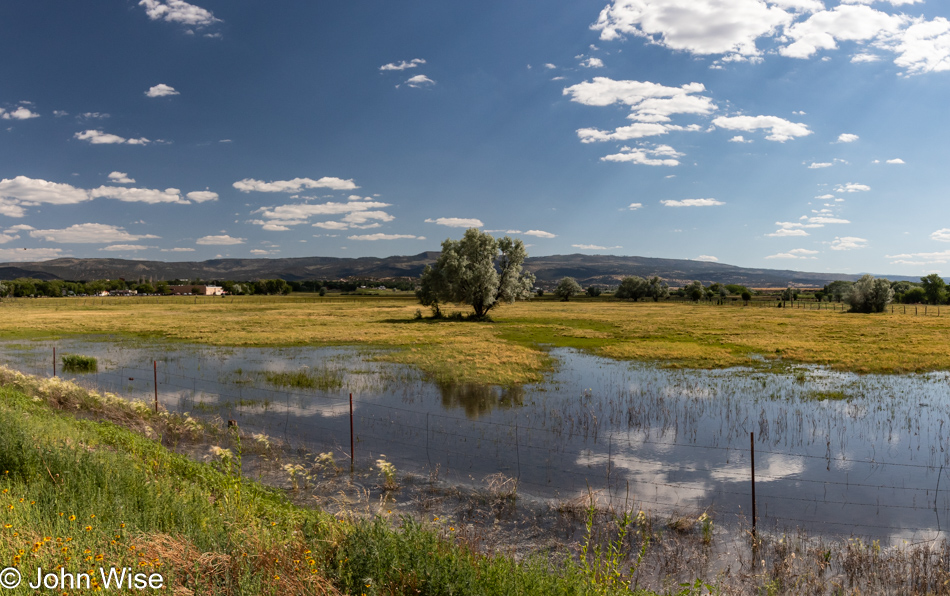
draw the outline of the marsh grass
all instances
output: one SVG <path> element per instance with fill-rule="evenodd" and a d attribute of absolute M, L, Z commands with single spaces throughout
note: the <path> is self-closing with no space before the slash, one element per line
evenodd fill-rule
<path fill-rule="evenodd" d="M 658 362 L 667 367 L 704 368 L 747 366 L 767 368 L 795 363 L 818 364 L 837 370 L 865 373 L 899 373 L 950 369 L 950 352 L 943 348 L 950 325 L 950 317 L 928 317 L 886 313 L 865 315 L 823 310 L 748 308 L 667 302 L 632 303 L 597 300 L 563 302 L 540 300 L 507 305 L 493 311 L 491 324 L 457 319 L 453 313 L 466 314 L 465 308 L 447 308 L 445 318 L 413 320 L 418 304 L 410 297 L 349 297 L 332 299 L 293 295 L 285 297 L 256 297 L 197 300 L 162 298 L 141 300 L 69 298 L 3 302 L 0 306 L 0 333 L 9 340 L 46 338 L 75 334 L 127 334 L 147 339 L 159 336 L 178 341 L 224 346 L 361 345 L 389 350 L 375 358 L 416 366 L 437 380 L 508 385 L 540 381 L 553 364 L 546 351 L 550 347 L 568 347 L 615 359 Z"/>
<path fill-rule="evenodd" d="M 344 376 L 342 371 L 328 368 L 316 369 L 305 368 L 294 371 L 265 372 L 261 373 L 267 383 L 280 388 L 289 388 L 313 390 L 330 390 L 342 388 Z"/>
<path fill-rule="evenodd" d="M 75 354 L 67 354 L 62 356 L 63 371 L 71 373 L 93 373 L 98 371 L 98 360 L 94 357 Z"/>

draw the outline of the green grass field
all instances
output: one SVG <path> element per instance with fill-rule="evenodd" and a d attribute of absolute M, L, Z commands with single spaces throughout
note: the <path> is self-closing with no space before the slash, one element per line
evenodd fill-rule
<path fill-rule="evenodd" d="M 602 299 L 565 302 L 535 300 L 501 307 L 491 312 L 493 322 L 472 322 L 446 319 L 414 318 L 420 307 L 411 297 L 318 297 L 310 294 L 284 297 L 186 298 L 27 299 L 5 300 L 0 306 L 0 338 L 25 339 L 81 334 L 115 333 L 224 346 L 351 345 L 393 349 L 382 358 L 418 367 L 438 380 L 510 384 L 538 381 L 550 364 L 546 347 L 571 347 L 618 360 L 656 361 L 664 366 L 710 368 L 742 365 L 781 366 L 787 363 L 811 363 L 854 372 L 894 373 L 950 369 L 950 351 L 945 349 L 950 316 L 918 316 L 896 313 L 865 315 L 825 310 L 707 305 L 676 302 L 627 303 Z"/>

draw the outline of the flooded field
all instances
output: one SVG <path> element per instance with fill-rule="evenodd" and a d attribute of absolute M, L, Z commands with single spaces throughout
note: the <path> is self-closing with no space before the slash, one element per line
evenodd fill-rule
<path fill-rule="evenodd" d="M 226 348 L 92 337 L 67 340 L 0 344 L 0 363 L 36 375 L 53 374 L 53 352 L 96 357 L 96 372 L 64 373 L 57 361 L 57 374 L 128 397 L 154 400 L 153 362 L 157 362 L 158 400 L 169 410 L 236 420 L 243 429 L 266 433 L 316 452 L 332 451 L 341 464 L 350 457 L 349 394 L 353 393 L 356 467 L 367 468 L 383 455 L 401 472 L 438 473 L 444 480 L 476 486 L 496 472 L 518 479 L 519 494 L 555 502 L 568 501 L 593 490 L 618 505 L 632 497 L 637 507 L 663 515 L 709 512 L 721 525 L 748 525 L 751 503 L 750 433 L 754 433 L 756 494 L 760 527 L 771 529 L 799 527 L 814 535 L 859 535 L 892 544 L 944 538 L 950 512 L 950 462 L 944 431 L 950 410 L 950 375 L 944 373 L 892 376 L 843 374 L 806 366 L 790 367 L 782 374 L 760 372 L 751 367 L 709 371 L 675 370 L 611 361 L 568 350 L 552 350 L 558 368 L 543 383 L 515 388 L 434 384 L 412 369 L 374 360 L 372 351 L 335 348 Z"/>

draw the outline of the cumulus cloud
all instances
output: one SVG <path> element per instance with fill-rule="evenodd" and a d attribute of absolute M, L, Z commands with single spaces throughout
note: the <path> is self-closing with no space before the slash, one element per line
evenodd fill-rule
<path fill-rule="evenodd" d="M 21 237 L 18 235 L 12 235 L 5 233 L 0 233 L 0 244 L 4 244 L 18 239 Z"/>
<path fill-rule="evenodd" d="M 622 248 L 622 246 L 618 246 L 608 247 L 590 244 L 572 244 L 572 247 L 582 250 L 613 250 Z"/>
<path fill-rule="evenodd" d="M 790 23 L 794 17 L 781 8 L 767 5 L 760 0 L 614 0 L 601 11 L 597 21 L 590 28 L 599 31 L 601 40 L 614 40 L 626 35 L 647 38 L 650 42 L 676 50 L 682 50 L 697 54 L 737 54 L 754 57 L 760 53 L 755 41 L 760 37 L 772 35 L 779 28 Z"/>
<path fill-rule="evenodd" d="M 152 142 L 144 137 L 128 139 L 111 133 L 105 133 L 100 130 L 94 130 L 90 129 L 82 132 L 78 132 L 74 134 L 74 138 L 81 140 L 85 140 L 93 144 L 116 144 L 145 145 Z"/>
<path fill-rule="evenodd" d="M 425 59 L 416 58 L 409 61 L 401 61 L 386 64 L 378 68 L 381 71 L 400 71 L 413 68 L 426 63 Z"/>
<path fill-rule="evenodd" d="M 847 236 L 848 237 L 837 237 L 831 242 L 830 249 L 839 251 L 865 248 L 868 241 L 865 239 Z"/>
<path fill-rule="evenodd" d="M 140 202 L 150 204 L 168 203 L 189 204 L 181 196 L 179 189 L 173 188 L 168 188 L 163 191 L 155 189 L 101 186 L 88 192 L 91 198 L 107 198 L 119 200 L 125 202 Z"/>
<path fill-rule="evenodd" d="M 816 169 L 825 168 L 833 166 L 833 163 L 829 162 L 813 162 L 807 167 L 810 169 Z"/>
<path fill-rule="evenodd" d="M 552 233 L 540 230 L 528 230 L 524 232 L 523 231 L 523 235 L 531 236 L 548 239 L 557 237 Z"/>
<path fill-rule="evenodd" d="M 894 259 L 893 264 L 918 265 L 927 265 L 944 264 L 950 261 L 950 250 L 937 252 L 909 253 L 893 255 L 885 255 L 885 258 Z"/>
<path fill-rule="evenodd" d="M 869 191 L 871 190 L 871 187 L 863 184 L 854 183 L 850 183 L 844 184 L 840 184 L 835 186 L 835 191 L 841 193 L 849 193 Z"/>
<path fill-rule="evenodd" d="M 128 176 L 128 174 L 123 172 L 113 171 L 108 176 L 111 182 L 118 184 L 129 184 L 136 183 L 134 179 Z"/>
<path fill-rule="evenodd" d="M 281 180 L 268 182 L 247 178 L 233 183 L 234 188 L 245 193 L 253 191 L 260 192 L 297 192 L 306 189 L 324 188 L 334 190 L 353 190 L 359 188 L 351 179 L 343 179 L 335 177 L 322 177 L 317 180 L 306 178 L 295 178 L 291 180 Z"/>
<path fill-rule="evenodd" d="M 174 247 L 176 248 L 165 249 L 161 249 L 162 252 L 193 252 L 197 249 L 185 247 Z"/>
<path fill-rule="evenodd" d="M 902 159 L 898 158 L 894 159 L 885 160 L 887 164 L 898 165 L 906 164 L 905 163 Z"/>
<path fill-rule="evenodd" d="M 890 15 L 863 5 L 850 5 L 842 4 L 831 9 L 814 13 L 807 19 L 787 28 L 786 35 L 794 41 L 779 50 L 782 55 L 795 58 L 809 58 L 820 50 L 832 50 L 837 48 L 837 41 L 863 42 L 871 40 L 888 38 L 898 33 L 909 21 L 909 17 L 902 15 Z"/>
<path fill-rule="evenodd" d="M 881 60 L 880 56 L 875 54 L 867 53 L 862 52 L 851 57 L 851 63 L 867 63 L 876 62 Z"/>
<path fill-rule="evenodd" d="M 156 248 L 150 246 L 134 244 L 118 244 L 105 247 L 99 249 L 100 251 L 123 252 L 127 252 L 144 250 L 152 248 Z"/>
<path fill-rule="evenodd" d="M 851 143 L 856 141 L 860 138 L 858 135 L 849 133 L 843 133 L 838 136 L 837 141 L 839 143 Z"/>
<path fill-rule="evenodd" d="M 205 202 L 214 201 L 218 200 L 219 196 L 217 193 L 209 191 L 193 191 L 186 194 L 188 199 L 196 203 L 200 203 Z"/>
<path fill-rule="evenodd" d="M 684 155 L 678 152 L 668 145 L 659 145 L 654 147 L 641 147 L 633 148 L 624 146 L 620 148 L 620 153 L 607 155 L 601 158 L 602 161 L 623 162 L 645 165 L 656 166 L 675 166 L 680 164 L 678 158 Z"/>
<path fill-rule="evenodd" d="M 463 228 L 481 228 L 485 226 L 482 221 L 475 218 L 440 218 L 434 219 L 428 218 L 424 221 L 427 223 L 434 223 L 448 227 Z"/>
<path fill-rule="evenodd" d="M 166 22 L 188 26 L 194 26 L 199 27 L 208 26 L 221 21 L 215 18 L 211 12 L 205 9 L 181 0 L 140 0 L 139 5 L 145 8 L 147 16 L 152 20 L 162 20 Z"/>
<path fill-rule="evenodd" d="M 195 243 L 199 245 L 207 245 L 220 246 L 244 244 L 247 239 L 231 237 L 230 235 L 225 234 L 223 235 L 210 235 L 199 238 Z"/>
<path fill-rule="evenodd" d="M 798 228 L 790 228 L 784 227 L 780 228 L 774 232 L 766 235 L 766 236 L 771 237 L 791 237 L 810 236 L 804 229 Z"/>
<path fill-rule="evenodd" d="M 39 117 L 40 115 L 30 110 L 27 106 L 21 105 L 11 111 L 0 108 L 0 118 L 7 120 L 25 120 Z"/>
<path fill-rule="evenodd" d="M 326 222 L 317 222 L 313 224 L 313 228 L 314 227 L 331 230 L 344 230 L 349 228 L 348 224 L 342 222 L 332 221 L 328 221 Z"/>
<path fill-rule="evenodd" d="M 635 210 L 641 209 L 643 207 L 642 203 L 636 202 L 630 204 L 627 208 L 627 209 L 632 211 Z"/>
<path fill-rule="evenodd" d="M 406 239 L 426 240 L 424 236 L 407 235 L 401 234 L 390 234 L 376 233 L 378 234 L 362 235 L 352 235 L 347 238 L 351 240 L 366 241 L 391 240 Z"/>
<path fill-rule="evenodd" d="M 746 140 L 743 135 L 736 135 L 729 139 L 729 142 L 742 143 L 751 143 L 754 141 L 750 140 Z"/>
<path fill-rule="evenodd" d="M 580 62 L 580 66 L 587 68 L 600 68 L 604 67 L 604 63 L 601 59 L 594 57 L 590 57 Z"/>
<path fill-rule="evenodd" d="M 179 95 L 180 93 L 171 86 L 164 84 L 158 84 L 149 88 L 145 93 L 146 96 L 151 98 L 171 96 Z"/>
<path fill-rule="evenodd" d="M 660 203 L 668 207 L 694 207 L 715 206 L 724 205 L 725 203 L 715 199 L 709 198 L 702 198 L 700 199 L 670 200 L 661 200 Z"/>
<path fill-rule="evenodd" d="M 676 88 L 646 81 L 626 80 L 614 80 L 607 77 L 595 77 L 590 81 L 586 81 L 563 89 L 562 94 L 570 97 L 571 101 L 585 105 L 601 107 L 619 103 L 631 107 L 630 119 L 647 122 L 669 121 L 671 115 L 680 114 L 708 115 L 717 109 L 711 98 L 699 94 L 705 91 L 705 87 L 700 83 L 690 83 Z"/>
<path fill-rule="evenodd" d="M 765 259 L 817 259 L 813 255 L 818 254 L 818 251 L 801 248 L 797 249 L 793 249 L 787 252 L 766 256 Z"/>
<path fill-rule="evenodd" d="M 0 200 L 6 200 L 7 204 L 17 208 L 21 205 L 32 206 L 43 204 L 63 205 L 80 203 L 91 199 L 86 191 L 66 184 L 51 182 L 40 179 L 34 179 L 23 176 L 17 176 L 12 179 L 0 179 Z"/>
<path fill-rule="evenodd" d="M 813 133 L 805 124 L 792 122 L 776 116 L 760 116 L 723 116 L 713 119 L 712 124 L 717 127 L 729 130 L 738 130 L 746 132 L 751 132 L 762 129 L 768 132 L 766 139 L 772 141 L 783 142 L 798 137 L 806 136 Z"/>
<path fill-rule="evenodd" d="M 942 228 L 932 233 L 930 237 L 932 240 L 944 242 L 950 242 L 950 228 Z"/>
<path fill-rule="evenodd" d="M 718 262 L 719 260 L 717 257 L 709 255 L 701 255 L 692 260 L 706 262 Z"/>
<path fill-rule="evenodd" d="M 436 84 L 435 81 L 429 78 L 425 75 L 420 74 L 412 77 L 404 82 L 411 87 L 416 88 L 420 88 Z"/>
<path fill-rule="evenodd" d="M 155 235 L 147 234 L 138 235 L 127 232 L 124 228 L 106 224 L 90 223 L 76 224 L 63 229 L 32 230 L 28 233 L 31 237 L 57 243 L 100 243 L 105 244 L 119 242 L 130 242 L 145 239 L 154 239 L 160 237 Z"/>

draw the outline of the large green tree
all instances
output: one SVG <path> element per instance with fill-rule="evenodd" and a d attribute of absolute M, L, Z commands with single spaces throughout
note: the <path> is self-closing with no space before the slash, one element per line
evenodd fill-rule
<path fill-rule="evenodd" d="M 921 278 L 921 285 L 924 291 L 927 301 L 931 304 L 939 304 L 943 301 L 945 294 L 945 289 L 946 283 L 937 273 L 933 273 Z"/>
<path fill-rule="evenodd" d="M 870 275 L 864 275 L 852 285 L 845 299 L 851 307 L 851 311 L 864 313 L 881 312 L 893 300 L 894 292 L 888 280 L 883 278 L 875 278 Z"/>
<path fill-rule="evenodd" d="M 522 269 L 527 254 L 523 242 L 506 237 L 498 239 L 475 228 L 469 228 L 460 240 L 446 239 L 442 244 L 442 252 L 434 265 L 425 268 L 416 294 L 422 304 L 431 307 L 437 312 L 441 303 L 467 304 L 473 307 L 475 317 L 482 317 L 498 305 L 529 298 L 535 279 L 533 274 Z"/>
<path fill-rule="evenodd" d="M 575 279 L 571 277 L 564 277 L 559 282 L 554 292 L 562 301 L 569 301 L 570 298 L 583 292 L 583 289 Z"/>

